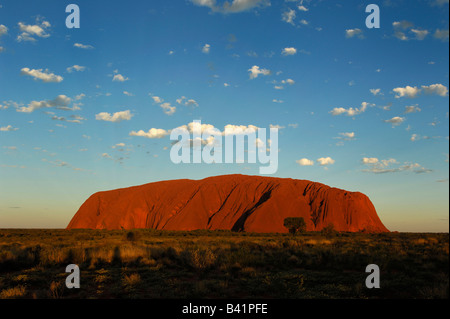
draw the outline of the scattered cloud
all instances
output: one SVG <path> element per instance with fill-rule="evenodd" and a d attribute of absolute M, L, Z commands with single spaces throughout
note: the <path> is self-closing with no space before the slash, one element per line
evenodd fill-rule
<path fill-rule="evenodd" d="M 134 96 L 135 95 L 127 91 L 123 91 L 123 94 L 132 97 L 130 96 Z"/>
<path fill-rule="evenodd" d="M 125 110 L 127 111 L 122 111 L 111 114 L 106 112 L 102 112 L 98 114 L 96 114 L 96 120 L 114 122 L 114 123 L 123 121 L 124 120 L 130 120 L 133 116 L 130 112 L 130 110 Z"/>
<path fill-rule="evenodd" d="M 295 10 L 289 9 L 288 10 L 282 13 L 282 21 L 283 21 L 292 25 L 295 25 L 294 20 L 296 16 L 296 14 Z"/>
<path fill-rule="evenodd" d="M 260 67 L 255 65 L 252 68 L 248 70 L 250 73 L 249 75 L 250 79 L 255 79 L 261 74 L 265 76 L 272 74 L 271 73 L 271 71 L 267 69 L 260 69 Z"/>
<path fill-rule="evenodd" d="M 412 29 L 411 28 L 411 32 L 414 33 L 417 40 L 424 40 L 425 38 L 429 33 L 430 32 L 426 30 Z"/>
<path fill-rule="evenodd" d="M 152 98 L 156 104 L 157 102 L 158 104 L 163 102 L 164 100 L 157 96 L 152 96 Z"/>
<path fill-rule="evenodd" d="M 344 133 L 339 133 L 340 136 L 338 137 L 336 137 L 336 139 L 340 139 L 349 141 L 350 140 L 354 140 L 356 135 L 355 134 L 354 132 L 346 132 Z"/>
<path fill-rule="evenodd" d="M 170 132 L 163 129 L 152 128 L 147 132 L 146 132 L 142 130 L 137 131 L 133 131 L 128 134 L 131 136 L 137 136 L 144 137 L 152 139 L 158 139 L 166 136 L 171 133 Z"/>
<path fill-rule="evenodd" d="M 33 112 L 38 109 L 45 108 L 54 108 L 62 110 L 76 110 L 79 108 L 69 108 L 69 105 L 71 102 L 73 100 L 65 95 L 58 95 L 55 99 L 51 100 L 33 101 L 29 103 L 27 107 L 20 107 L 15 110 L 18 112 L 25 113 L 29 113 Z"/>
<path fill-rule="evenodd" d="M 448 95 L 448 88 L 445 86 L 441 84 L 431 84 L 433 85 L 426 86 L 422 86 L 423 91 L 427 94 L 435 94 L 444 97 Z"/>
<path fill-rule="evenodd" d="M 420 112 L 421 110 L 417 105 L 414 105 L 410 106 L 405 106 L 405 111 L 404 113 L 406 114 Z"/>
<path fill-rule="evenodd" d="M 36 80 L 41 80 L 46 83 L 51 83 L 49 82 L 58 83 L 63 81 L 63 77 L 50 72 L 47 70 L 43 71 L 43 69 L 36 69 L 22 68 L 21 70 L 21 74 L 33 77 Z"/>
<path fill-rule="evenodd" d="M 361 171 L 366 172 L 377 174 L 392 173 L 406 171 L 411 171 L 417 174 L 428 173 L 432 171 L 432 170 L 424 168 L 420 164 L 408 162 L 400 163 L 395 159 L 379 160 L 376 158 L 363 158 L 361 162 L 369 168 L 366 168 Z"/>
<path fill-rule="evenodd" d="M 370 89 L 370 91 L 374 96 L 381 95 L 382 95 L 381 90 L 382 89 L 377 88 L 379 89 Z"/>
<path fill-rule="evenodd" d="M 202 52 L 205 54 L 209 54 L 210 52 L 211 46 L 209 44 L 205 44 L 202 48 Z"/>
<path fill-rule="evenodd" d="M 375 164 L 379 162 L 378 158 L 368 158 L 366 157 L 362 159 L 363 164 Z"/>
<path fill-rule="evenodd" d="M 314 165 L 314 161 L 312 160 L 310 160 L 306 158 L 302 158 L 302 159 L 296 161 L 296 163 L 300 165 L 301 166 L 312 166 Z"/>
<path fill-rule="evenodd" d="M 356 28 L 354 29 L 347 29 L 346 32 L 346 37 L 348 38 L 352 38 L 356 36 L 357 37 L 361 39 L 365 38 L 364 37 L 362 29 Z"/>
<path fill-rule="evenodd" d="M 8 33 L 8 29 L 5 25 L 1 24 L 0 25 L 0 37 L 7 34 Z"/>
<path fill-rule="evenodd" d="M 286 56 L 291 55 L 295 55 L 297 53 L 297 49 L 293 47 L 287 47 L 282 50 L 282 55 Z"/>
<path fill-rule="evenodd" d="M 14 128 L 10 125 L 8 125 L 4 127 L 0 127 L 0 132 L 3 132 L 14 131 L 18 130 L 18 128 Z"/>
<path fill-rule="evenodd" d="M 115 73 L 112 80 L 114 82 L 124 82 L 129 80 L 129 78 L 124 76 L 120 74 L 119 74 L 117 70 L 115 70 L 114 73 Z"/>
<path fill-rule="evenodd" d="M 184 96 L 176 100 L 176 102 L 181 105 L 196 107 L 198 107 L 199 106 L 195 99 L 189 99 Z"/>
<path fill-rule="evenodd" d="M 450 41 L 449 40 L 449 30 L 443 30 L 437 29 L 434 34 L 434 36 L 435 38 L 440 40 L 444 42 Z"/>
<path fill-rule="evenodd" d="M 287 80 L 282 80 L 281 83 L 283 84 L 287 84 L 291 85 L 295 84 L 295 81 L 291 79 L 285 79 Z"/>
<path fill-rule="evenodd" d="M 254 8 L 258 8 L 263 7 L 270 6 L 270 0 L 232 0 L 232 2 L 226 1 L 222 5 L 218 5 L 216 0 L 191 0 L 191 2 L 198 6 L 201 6 L 210 8 L 212 12 L 217 12 L 225 14 L 232 13 L 238 13 L 250 10 Z"/>
<path fill-rule="evenodd" d="M 402 124 L 406 119 L 404 117 L 400 117 L 396 116 L 398 117 L 394 117 L 388 120 L 385 120 L 384 122 L 392 124 L 392 126 L 397 126 Z"/>
<path fill-rule="evenodd" d="M 367 107 L 367 106 L 372 105 L 366 102 L 363 102 L 360 108 L 353 108 L 351 107 L 347 109 L 340 107 L 339 108 L 335 108 L 331 111 L 328 113 L 330 113 L 334 116 L 345 114 L 348 116 L 353 116 L 358 115 L 366 111 Z"/>
<path fill-rule="evenodd" d="M 163 110 L 165 114 L 169 115 L 173 115 L 176 111 L 176 107 L 171 106 L 171 104 L 167 102 L 160 104 L 160 106 Z"/>
<path fill-rule="evenodd" d="M 327 157 L 325 158 L 321 158 L 317 159 L 317 163 L 318 162 L 320 166 L 326 166 L 331 165 L 335 163 L 335 159 L 334 161 L 331 157 Z"/>
<path fill-rule="evenodd" d="M 85 66 L 73 65 L 73 66 L 66 68 L 67 72 L 72 73 L 74 71 L 81 72 L 85 70 L 86 68 Z"/>
<path fill-rule="evenodd" d="M 18 23 L 19 29 L 22 33 L 17 36 L 17 40 L 18 42 L 27 41 L 34 42 L 36 41 L 36 37 L 43 38 L 47 38 L 51 35 L 47 33 L 47 29 L 51 27 L 50 22 L 46 21 L 39 22 L 38 18 L 36 21 L 37 24 L 33 25 L 28 25 L 21 22 Z"/>
<path fill-rule="evenodd" d="M 86 50 L 93 49 L 95 48 L 91 45 L 86 45 L 79 43 L 74 43 L 74 45 L 73 46 L 77 48 L 84 49 L 88 49 Z"/>
<path fill-rule="evenodd" d="M 401 87 L 395 88 L 394 87 L 393 92 L 397 94 L 395 97 L 396 98 L 406 97 L 411 98 L 415 98 L 420 93 L 420 89 L 416 87 L 407 86 L 405 87 Z"/>
<path fill-rule="evenodd" d="M 433 84 L 428 86 L 421 85 L 421 89 L 416 86 L 412 87 L 410 86 L 394 88 L 393 91 L 396 95 L 395 98 L 403 98 L 401 97 L 415 98 L 423 91 L 425 94 L 443 96 L 441 97 L 446 97 L 448 94 L 448 89 L 445 85 L 441 84 Z"/>

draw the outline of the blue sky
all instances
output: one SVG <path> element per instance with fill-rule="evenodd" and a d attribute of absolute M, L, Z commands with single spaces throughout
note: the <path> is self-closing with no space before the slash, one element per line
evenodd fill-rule
<path fill-rule="evenodd" d="M 448 0 L 386 1 L 304 1 L 233 0 L 226 7 L 221 0 L 139 1 L 77 1 L 81 11 L 81 29 L 68 29 L 65 25 L 67 3 L 60 1 L 0 1 L 0 227 L 65 227 L 84 200 L 94 192 L 162 180 L 185 178 L 199 179 L 210 176 L 235 173 L 259 175 L 259 164 L 173 164 L 169 159 L 170 146 L 169 131 L 197 120 L 223 130 L 226 125 L 252 125 L 263 128 L 279 127 L 279 168 L 274 176 L 311 180 L 369 195 L 381 219 L 391 231 L 448 231 L 449 220 L 448 175 L 448 60 Z M 365 7 L 369 3 L 379 4 L 382 26 L 378 29 L 367 29 Z M 153 127 L 158 134 L 148 134 Z"/>

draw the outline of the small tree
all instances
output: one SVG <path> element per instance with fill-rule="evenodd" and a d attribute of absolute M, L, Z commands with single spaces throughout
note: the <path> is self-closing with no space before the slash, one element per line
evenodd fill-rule
<path fill-rule="evenodd" d="M 321 230 L 322 234 L 328 238 L 332 237 L 336 234 L 336 230 L 335 229 L 334 224 L 330 223 L 329 224 Z"/>
<path fill-rule="evenodd" d="M 306 231 L 306 223 L 302 217 L 289 217 L 284 219 L 284 227 L 288 228 L 289 232 L 294 235 L 297 231 L 298 232 L 302 233 Z"/>

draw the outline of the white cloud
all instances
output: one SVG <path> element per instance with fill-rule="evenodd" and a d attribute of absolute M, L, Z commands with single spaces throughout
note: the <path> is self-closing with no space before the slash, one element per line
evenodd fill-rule
<path fill-rule="evenodd" d="M 189 99 L 184 96 L 183 96 L 175 101 L 180 105 L 183 104 L 186 106 L 198 107 L 199 106 L 195 99 Z"/>
<path fill-rule="evenodd" d="M 411 171 L 417 174 L 428 173 L 432 171 L 423 167 L 417 163 L 408 162 L 400 163 L 395 159 L 379 160 L 376 158 L 363 158 L 362 163 L 369 168 L 361 170 L 364 172 L 379 174 L 399 172 L 404 171 Z"/>
<path fill-rule="evenodd" d="M 171 104 L 166 102 L 161 104 L 160 105 L 160 106 L 163 110 L 165 114 L 169 115 L 173 115 L 176 111 L 176 107 L 171 106 Z"/>
<path fill-rule="evenodd" d="M 327 157 L 325 158 L 321 158 L 317 159 L 317 162 L 320 164 L 318 165 L 324 166 L 331 165 L 335 163 L 335 159 L 334 161 L 331 157 Z"/>
<path fill-rule="evenodd" d="M 124 82 L 128 80 L 130 79 L 127 77 L 122 76 L 124 75 L 119 74 L 115 74 L 113 77 L 112 81 L 119 82 Z"/>
<path fill-rule="evenodd" d="M 393 27 L 396 29 L 401 29 L 405 30 L 413 27 L 413 23 L 412 23 L 408 21 L 404 20 L 402 21 L 397 21 L 393 22 Z"/>
<path fill-rule="evenodd" d="M 411 113 L 420 112 L 421 110 L 417 105 L 413 105 L 411 106 L 405 106 L 405 112 L 403 113 L 407 114 Z"/>
<path fill-rule="evenodd" d="M 377 88 L 379 89 L 370 89 L 370 91 L 374 96 L 379 95 L 381 95 L 381 89 Z"/>
<path fill-rule="evenodd" d="M 91 45 L 86 45 L 79 43 L 74 43 L 74 47 L 80 48 L 83 49 L 92 49 L 95 48 Z"/>
<path fill-rule="evenodd" d="M 397 21 L 393 22 L 394 34 L 394 36 L 400 40 L 405 41 L 409 40 L 408 36 L 403 32 L 406 31 L 412 28 L 413 27 L 413 23 L 404 20 L 402 21 Z M 419 35 L 420 37 L 420 32 Z M 416 36 L 417 38 L 417 33 Z"/>
<path fill-rule="evenodd" d="M 283 100 L 273 99 L 273 101 L 271 102 L 278 103 L 284 103 L 284 101 Z"/>
<path fill-rule="evenodd" d="M 71 109 L 67 106 L 72 102 L 71 98 L 70 98 L 65 95 L 58 95 L 55 99 L 51 100 L 33 101 L 29 103 L 27 107 L 23 107 L 17 108 L 16 112 L 29 113 L 30 113 L 38 109 L 45 108 L 54 108 L 64 110 L 77 110 L 75 109 Z"/>
<path fill-rule="evenodd" d="M 300 165 L 301 166 L 312 166 L 314 165 L 314 161 L 310 160 L 306 158 L 302 158 L 302 159 L 296 161 L 296 163 Z"/>
<path fill-rule="evenodd" d="M 192 0 L 190 1 L 196 5 L 210 8 L 214 12 L 219 12 L 224 14 L 231 13 L 238 13 L 250 10 L 251 9 L 261 7 L 270 6 L 270 0 L 234 0 L 230 3 L 229 1 L 225 1 L 223 5 L 218 5 L 216 0 Z"/>
<path fill-rule="evenodd" d="M 422 89 L 418 88 L 417 86 L 413 87 L 409 86 L 403 87 L 405 88 L 399 87 L 392 90 L 396 93 L 395 99 L 396 98 L 407 97 L 412 98 L 416 98 L 421 92 L 422 91 L 426 93 L 431 95 L 433 94 L 445 97 L 448 95 L 448 88 L 445 86 L 441 84 L 434 84 L 427 86 L 421 85 Z"/>
<path fill-rule="evenodd" d="M 366 102 L 363 102 L 360 108 L 353 108 L 351 107 L 347 109 L 341 107 L 337 108 L 335 108 L 331 111 L 328 113 L 330 113 L 334 116 L 345 114 L 348 116 L 353 116 L 358 115 L 366 111 L 367 108 L 370 104 Z"/>
<path fill-rule="evenodd" d="M 308 25 L 309 23 L 307 20 L 303 19 L 299 21 L 301 22 L 300 23 L 304 25 Z"/>
<path fill-rule="evenodd" d="M 398 117 L 394 117 L 388 120 L 385 120 L 384 122 L 392 124 L 393 126 L 397 126 L 402 124 L 406 119 L 404 117 L 400 117 L 396 116 Z"/>
<path fill-rule="evenodd" d="M 261 74 L 265 76 L 270 75 L 271 73 L 271 71 L 267 69 L 260 69 L 260 67 L 255 65 L 251 69 L 247 70 L 250 72 L 249 77 L 250 75 L 250 79 L 254 79 L 258 77 Z"/>
<path fill-rule="evenodd" d="M 354 29 L 347 29 L 346 32 L 346 37 L 348 38 L 352 38 L 356 36 L 361 39 L 364 38 L 362 29 L 356 28 Z"/>
<path fill-rule="evenodd" d="M 0 25 L 0 37 L 7 34 L 8 30 L 8 29 L 5 25 L 1 24 Z"/>
<path fill-rule="evenodd" d="M 438 39 L 439 39 L 444 42 L 449 40 L 449 30 L 443 30 L 437 29 L 434 34 L 434 37 Z"/>
<path fill-rule="evenodd" d="M 147 132 L 146 132 L 142 130 L 137 131 L 139 132 L 133 131 L 128 134 L 131 136 L 137 136 L 144 137 L 152 139 L 165 137 L 166 135 L 170 134 L 170 132 L 163 129 L 152 128 Z"/>
<path fill-rule="evenodd" d="M 74 70 L 80 72 L 84 71 L 87 68 L 84 66 L 74 65 L 72 66 L 67 68 L 66 70 L 70 73 L 74 71 Z"/>
<path fill-rule="evenodd" d="M 294 10 L 290 9 L 288 9 L 288 11 L 283 12 L 282 15 L 282 21 L 286 22 L 290 24 L 295 25 L 294 22 L 294 20 L 296 16 L 296 12 Z"/>
<path fill-rule="evenodd" d="M 283 85 L 284 84 L 288 84 L 291 85 L 295 84 L 295 81 L 291 79 L 285 79 L 287 80 L 282 80 Z"/>
<path fill-rule="evenodd" d="M 98 114 L 96 114 L 96 120 L 106 121 L 113 122 L 119 122 L 123 120 L 130 120 L 133 115 L 130 112 L 130 110 L 126 110 L 126 111 L 117 112 L 113 114 L 108 113 L 106 112 L 102 112 Z"/>
<path fill-rule="evenodd" d="M 430 32 L 426 30 L 412 29 L 411 28 L 411 32 L 415 34 L 417 40 L 424 40 L 425 38 L 429 33 Z"/>
<path fill-rule="evenodd" d="M 163 102 L 164 100 L 157 96 L 152 96 L 152 98 L 154 101 L 154 102 L 159 104 Z"/>
<path fill-rule="evenodd" d="M 291 55 L 295 55 L 297 53 L 297 49 L 293 47 L 287 47 L 282 50 L 282 55 L 286 56 Z"/>
<path fill-rule="evenodd" d="M 427 94 L 435 94 L 444 97 L 448 95 L 448 88 L 445 86 L 441 84 L 434 84 L 432 85 L 426 86 L 422 86 L 423 91 Z"/>
<path fill-rule="evenodd" d="M 210 52 L 210 48 L 212 47 L 208 44 L 205 44 L 202 48 L 202 52 L 206 54 L 209 54 Z"/>
<path fill-rule="evenodd" d="M 310 10 L 309 9 L 302 5 L 299 5 L 298 8 L 298 10 L 306 12 Z"/>
<path fill-rule="evenodd" d="M 21 74 L 23 75 L 27 75 L 33 77 L 34 79 L 38 79 L 41 80 L 46 83 L 54 82 L 58 83 L 62 81 L 63 81 L 63 77 L 58 75 L 56 75 L 53 73 L 49 73 L 48 69 L 43 72 L 43 69 L 37 69 L 22 68 L 21 70 Z"/>
<path fill-rule="evenodd" d="M 415 141 L 419 140 L 420 138 L 420 136 L 416 134 L 412 134 L 411 138 L 409 139 L 414 142 Z"/>
<path fill-rule="evenodd" d="M 420 89 L 416 87 L 407 86 L 403 88 L 401 87 L 395 88 L 394 87 L 393 92 L 397 94 L 395 97 L 396 98 L 406 97 L 413 98 L 418 97 L 416 96 L 420 93 Z"/>
<path fill-rule="evenodd" d="M 355 139 L 355 133 L 353 132 L 347 132 L 343 133 L 339 133 L 341 139 L 347 140 L 351 140 Z"/>
<path fill-rule="evenodd" d="M 378 158 L 368 158 L 366 157 L 362 159 L 363 164 L 375 164 L 379 162 Z"/>
<path fill-rule="evenodd" d="M 133 96 L 135 95 L 127 91 L 123 91 L 123 94 L 129 96 Z"/>
<path fill-rule="evenodd" d="M 4 127 L 0 127 L 0 132 L 14 131 L 18 130 L 18 128 L 14 128 L 10 125 L 8 125 Z"/>
<path fill-rule="evenodd" d="M 87 96 L 83 93 L 80 94 L 75 96 L 75 100 L 77 100 L 77 101 L 82 99 Z"/>
<path fill-rule="evenodd" d="M 46 31 L 51 25 L 48 21 L 43 21 L 42 23 L 33 25 L 27 25 L 21 22 L 18 23 L 19 28 L 22 33 L 21 34 L 17 36 L 17 41 L 21 42 L 22 41 L 29 41 L 34 42 L 36 41 L 35 37 L 46 38 L 50 36 Z"/>

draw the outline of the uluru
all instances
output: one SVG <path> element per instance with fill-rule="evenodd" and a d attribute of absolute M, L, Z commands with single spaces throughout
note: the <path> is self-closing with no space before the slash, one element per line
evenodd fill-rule
<path fill-rule="evenodd" d="M 225 175 L 196 180 L 183 179 L 155 182 L 138 186 L 95 193 L 84 202 L 66 228 L 71 229 L 132 229 L 143 228 L 173 230 L 196 230 L 200 229 L 217 230 L 225 230 L 266 233 L 273 232 L 283 233 L 288 231 L 283 225 L 285 217 L 304 217 L 308 231 L 319 231 L 330 224 L 338 231 L 358 232 L 362 231 L 373 232 L 389 232 L 378 216 L 374 206 L 367 196 L 359 192 L 352 192 L 327 186 L 320 183 L 297 179 L 239 175 Z"/>

